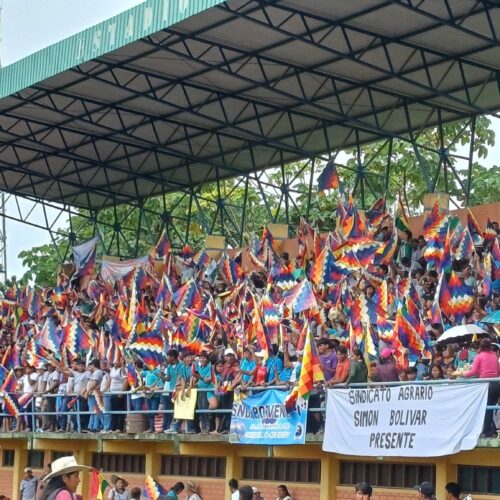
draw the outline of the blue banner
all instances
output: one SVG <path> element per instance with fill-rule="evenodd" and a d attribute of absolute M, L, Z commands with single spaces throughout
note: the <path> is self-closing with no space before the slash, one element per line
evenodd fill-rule
<path fill-rule="evenodd" d="M 285 402 L 288 392 L 279 390 L 266 390 L 247 395 L 245 394 L 235 395 L 232 411 L 231 426 L 229 438 L 229 442 L 241 444 L 274 445 L 304 444 L 306 435 L 307 409 L 307 401 L 298 400 L 294 409 L 289 412 L 285 406 Z"/>

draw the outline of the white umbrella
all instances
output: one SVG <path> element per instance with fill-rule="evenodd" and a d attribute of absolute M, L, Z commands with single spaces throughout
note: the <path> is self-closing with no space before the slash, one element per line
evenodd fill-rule
<path fill-rule="evenodd" d="M 474 324 L 467 324 L 465 325 L 459 325 L 451 328 L 443 333 L 438 339 L 438 343 L 449 342 L 458 339 L 473 335 L 484 335 L 488 333 L 483 329 Z"/>

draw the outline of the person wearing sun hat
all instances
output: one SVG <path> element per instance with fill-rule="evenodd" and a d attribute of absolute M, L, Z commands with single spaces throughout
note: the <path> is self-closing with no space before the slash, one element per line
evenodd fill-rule
<path fill-rule="evenodd" d="M 47 485 L 44 490 L 40 500 L 77 500 L 76 490 L 80 482 L 79 471 L 89 471 L 93 468 L 78 464 L 74 456 L 65 456 L 56 460 L 51 463 L 51 472 L 45 478 Z"/>
<path fill-rule="evenodd" d="M 188 481 L 186 484 L 186 489 L 188 494 L 186 498 L 186 500 L 201 500 L 201 498 L 199 495 L 199 488 L 197 484 L 193 481 Z"/>
<path fill-rule="evenodd" d="M 107 498 L 110 500 L 130 500 L 130 494 L 127 488 L 129 484 L 122 476 L 118 475 L 112 475 L 110 479 L 113 486 L 114 486 L 110 491 Z"/>

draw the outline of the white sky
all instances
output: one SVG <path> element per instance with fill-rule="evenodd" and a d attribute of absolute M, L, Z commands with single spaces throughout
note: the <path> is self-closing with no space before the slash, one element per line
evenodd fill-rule
<path fill-rule="evenodd" d="M 1 24 L 2 42 L 0 49 L 0 59 L 4 67 L 30 54 L 145 1 L 146 0 L 3 0 L 3 8 Z M 9 275 L 21 276 L 25 270 L 17 256 L 21 250 L 48 243 L 50 238 L 47 232 L 7 219 L 7 266 Z M 497 139 L 495 147 L 490 150 L 487 160 L 481 162 L 488 166 L 500 163 L 500 120 L 495 118 L 494 123 Z M 7 213 L 17 214 L 14 204 L 7 204 Z M 32 206 L 26 202 L 21 205 L 22 212 L 28 212 Z M 49 218 L 58 216 L 56 212 L 49 213 Z M 463 155 L 468 155 L 465 147 Z"/>
<path fill-rule="evenodd" d="M 1 24 L 2 42 L 0 56 L 3 66 L 10 64 L 39 50 L 87 28 L 145 1 L 146 0 L 3 0 L 3 8 Z M 6 225 L 7 243 L 7 267 L 9 276 L 14 274 L 20 277 L 24 272 L 22 264 L 18 257 L 19 251 L 50 242 L 50 236 L 46 231 L 7 219 Z M 10 201 L 7 206 L 7 212 L 17 216 L 17 207 Z M 23 214 L 29 213 L 31 203 L 25 202 L 21 204 Z M 49 217 L 57 217 L 58 213 L 49 211 Z M 42 211 L 37 211 L 38 217 L 43 217 Z"/>

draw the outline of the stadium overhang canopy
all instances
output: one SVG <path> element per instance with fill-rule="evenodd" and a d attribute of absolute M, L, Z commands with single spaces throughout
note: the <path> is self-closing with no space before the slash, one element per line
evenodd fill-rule
<path fill-rule="evenodd" d="M 497 1 L 453 0 L 284 0 L 280 1 L 246 0 L 147 0 L 136 7 L 0 70 L 0 191 L 94 210 L 117 203 L 131 203 L 151 196 L 230 177 L 244 175 L 289 161 L 323 155 L 333 150 L 386 137 L 411 136 L 423 128 L 500 109 L 500 9 Z"/>

